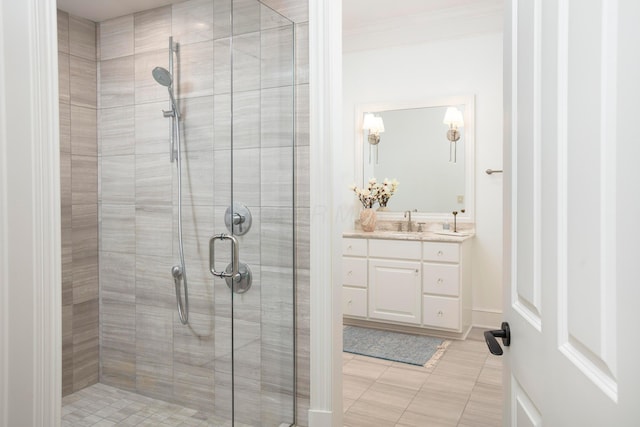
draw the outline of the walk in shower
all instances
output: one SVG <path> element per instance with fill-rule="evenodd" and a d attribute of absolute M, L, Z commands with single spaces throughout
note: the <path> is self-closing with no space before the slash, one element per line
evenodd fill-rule
<path fill-rule="evenodd" d="M 257 0 L 192 0 L 95 23 L 59 12 L 63 242 L 63 299 L 63 392 L 71 403 L 96 381 L 110 389 L 101 393 L 113 397 L 114 390 L 123 390 L 197 411 L 204 425 L 263 426 L 293 425 L 295 418 L 296 380 L 295 357 L 296 272 L 295 139 L 294 23 Z M 87 135 L 92 124 L 97 131 L 95 147 Z M 104 411 L 92 415 L 116 422 Z"/>

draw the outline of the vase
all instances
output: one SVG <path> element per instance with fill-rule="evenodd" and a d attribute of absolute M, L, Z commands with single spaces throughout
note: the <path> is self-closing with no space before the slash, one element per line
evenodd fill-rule
<path fill-rule="evenodd" d="M 388 210 L 388 209 L 386 205 L 384 206 L 379 206 L 377 209 L 377 211 L 383 212 Z"/>
<path fill-rule="evenodd" d="M 360 224 L 364 232 L 372 232 L 375 230 L 376 222 L 376 211 L 371 208 L 364 208 L 360 213 Z"/>

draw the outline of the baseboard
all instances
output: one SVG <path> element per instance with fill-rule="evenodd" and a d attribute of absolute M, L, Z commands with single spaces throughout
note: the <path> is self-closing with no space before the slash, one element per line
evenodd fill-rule
<path fill-rule="evenodd" d="M 472 324 L 474 327 L 489 328 L 498 328 L 503 320 L 503 313 L 501 310 L 483 309 L 473 309 L 472 312 Z"/>
<path fill-rule="evenodd" d="M 309 427 L 332 427 L 333 412 L 329 411 L 316 410 L 310 409 L 308 413 Z"/>

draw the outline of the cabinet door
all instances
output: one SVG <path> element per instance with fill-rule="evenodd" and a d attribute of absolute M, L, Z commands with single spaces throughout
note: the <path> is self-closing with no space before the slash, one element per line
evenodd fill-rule
<path fill-rule="evenodd" d="M 400 261 L 376 259 L 369 259 L 369 317 L 373 319 L 387 320 L 415 324 L 421 324 L 421 266 L 419 262 Z"/>
<path fill-rule="evenodd" d="M 358 288 L 343 287 L 343 314 L 348 316 L 367 317 L 367 290 Z"/>
<path fill-rule="evenodd" d="M 452 329 L 458 331 L 460 330 L 460 302 L 458 298 L 453 298 L 424 295 L 423 298 L 424 302 L 423 307 L 423 322 L 425 327 Z"/>
<path fill-rule="evenodd" d="M 423 263 L 423 290 L 425 293 L 452 296 L 459 296 L 459 264 L 445 264 Z"/>
<path fill-rule="evenodd" d="M 366 288 L 367 286 L 367 259 L 365 258 L 343 257 L 343 265 L 342 272 L 343 276 L 342 285 L 352 286 Z"/>

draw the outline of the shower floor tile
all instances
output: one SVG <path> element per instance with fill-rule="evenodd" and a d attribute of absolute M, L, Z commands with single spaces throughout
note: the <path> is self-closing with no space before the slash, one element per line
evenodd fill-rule
<path fill-rule="evenodd" d="M 62 427 L 105 426 L 200 426 L 231 427 L 231 421 L 217 416 L 163 401 L 147 397 L 102 384 L 96 384 L 62 398 Z M 236 422 L 236 427 L 241 425 Z"/>

